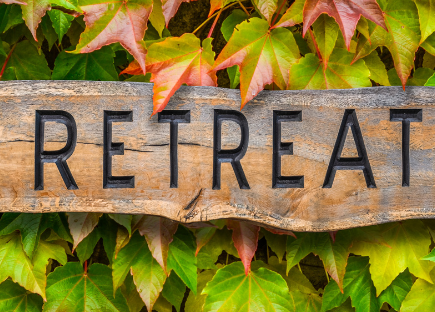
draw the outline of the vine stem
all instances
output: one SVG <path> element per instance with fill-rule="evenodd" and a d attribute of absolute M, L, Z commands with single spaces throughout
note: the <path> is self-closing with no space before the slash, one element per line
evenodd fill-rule
<path fill-rule="evenodd" d="M 276 14 L 271 24 L 272 28 L 275 24 L 275 22 L 276 22 L 279 15 L 282 9 L 286 3 L 288 1 L 284 0 L 276 13 Z"/>
<path fill-rule="evenodd" d="M 220 14 L 220 11 L 215 13 L 209 17 L 193 31 L 192 34 L 194 34 L 205 25 L 213 18 L 218 14 Z M 221 9 L 223 11 L 239 3 L 235 2 Z"/>
<path fill-rule="evenodd" d="M 87 259 L 84 263 L 84 268 L 85 276 L 87 273 L 87 268 L 88 270 L 87 265 Z"/>
<path fill-rule="evenodd" d="M 246 14 L 249 16 L 250 16 L 250 15 L 246 8 L 242 3 L 240 0 L 237 1 L 238 3 Z"/>
<path fill-rule="evenodd" d="M 3 75 L 8 62 L 11 56 L 13 51 L 15 48 L 16 44 L 15 43 L 9 52 L 6 59 L 0 72 L 0 80 L 1 80 Z"/>
<path fill-rule="evenodd" d="M 218 13 L 212 25 L 208 34 L 207 38 L 210 38 L 213 32 L 219 18 L 223 10 L 223 8 L 221 8 L 218 12 Z"/>

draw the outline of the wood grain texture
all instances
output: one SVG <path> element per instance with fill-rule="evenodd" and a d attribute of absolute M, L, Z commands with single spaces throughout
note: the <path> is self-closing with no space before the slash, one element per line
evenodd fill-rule
<path fill-rule="evenodd" d="M 310 91 L 264 91 L 246 106 L 242 112 L 248 120 L 250 137 L 248 150 L 241 162 L 251 188 L 247 190 L 240 189 L 230 164 L 222 164 L 221 190 L 212 190 L 213 154 L 213 109 L 240 110 L 240 96 L 237 90 L 203 87 L 182 87 L 172 98 L 166 109 L 191 110 L 191 124 L 179 124 L 178 145 L 179 188 L 170 189 L 169 154 L 169 123 L 157 123 L 157 115 L 150 118 L 152 111 L 152 85 L 140 83 L 53 81 L 0 82 L 0 211 L 33 212 L 51 212 L 60 211 L 122 213 L 158 215 L 182 222 L 193 222 L 225 218 L 249 220 L 265 226 L 298 231 L 329 231 L 413 218 L 435 218 L 435 87 L 407 87 L 405 92 L 399 87 L 384 87 L 346 90 Z M 34 191 L 35 110 L 64 110 L 74 116 L 77 124 L 78 142 L 74 153 L 67 161 L 79 189 L 67 190 L 55 164 L 44 164 L 44 191 Z M 331 189 L 322 187 L 345 108 L 356 110 L 377 188 L 367 188 L 362 171 L 338 171 Z M 302 110 L 302 122 L 283 122 L 282 133 L 283 141 L 294 142 L 294 155 L 282 157 L 283 175 L 305 175 L 304 189 L 272 189 L 272 122 L 273 110 Z M 135 175 L 135 189 L 103 189 L 103 110 L 133 110 L 133 122 L 115 123 L 113 127 L 113 141 L 125 143 L 125 156 L 113 156 L 113 175 Z M 423 108 L 423 122 L 411 122 L 410 160 L 411 170 L 410 187 L 402 187 L 402 123 L 390 121 L 390 108 Z M 66 129 L 64 125 L 47 123 L 45 149 L 58 149 L 65 145 Z M 240 130 L 234 123 L 224 122 L 222 147 L 227 148 L 239 145 Z M 353 142 L 348 139 L 342 156 L 352 156 Z"/>

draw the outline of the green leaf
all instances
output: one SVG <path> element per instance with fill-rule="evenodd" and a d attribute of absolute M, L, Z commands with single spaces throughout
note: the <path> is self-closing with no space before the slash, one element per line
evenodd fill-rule
<path fill-rule="evenodd" d="M 47 284 L 47 301 L 44 305 L 44 312 L 59 311 L 70 311 L 73 306 L 75 312 L 84 311 L 89 312 L 93 311 L 122 312 L 128 311 L 127 303 L 120 290 L 116 291 L 116 296 L 113 295 L 111 272 L 110 268 L 101 264 L 92 264 L 85 273 L 79 262 L 70 262 L 61 267 L 57 267 L 54 271 L 48 275 Z"/>
<path fill-rule="evenodd" d="M 193 312 L 202 311 L 207 296 L 204 294 L 202 294 L 203 289 L 204 289 L 209 281 L 211 281 L 217 270 L 205 270 L 198 274 L 198 284 L 197 288 L 198 292 L 196 295 L 192 292 L 190 292 L 185 304 L 185 312 Z"/>
<path fill-rule="evenodd" d="M 31 44 L 28 40 L 25 40 L 17 43 L 5 68 L 5 72 L 1 80 L 46 80 L 50 79 L 51 73 L 46 60 L 44 54 L 39 54 L 35 46 Z M 2 61 L 2 66 L 4 65 Z"/>
<path fill-rule="evenodd" d="M 305 0 L 295 0 L 293 4 L 288 8 L 281 18 L 276 24 L 273 28 L 280 27 L 287 27 L 294 26 L 294 25 L 302 23 L 303 19 L 303 10 L 305 2 Z"/>
<path fill-rule="evenodd" d="M 435 74 L 431 76 L 424 85 L 425 86 L 435 86 Z"/>
<path fill-rule="evenodd" d="M 153 308 L 155 311 L 160 312 L 172 312 L 173 310 L 172 304 L 171 304 L 162 296 L 160 296 L 156 302 Z"/>
<path fill-rule="evenodd" d="M 291 302 L 290 294 L 285 280 L 278 274 L 265 268 L 261 268 L 255 271 L 252 271 L 246 276 L 242 262 L 235 262 L 218 270 L 213 278 L 207 285 L 202 292 L 202 294 L 207 294 L 203 310 L 204 312 L 213 311 L 223 311 L 227 312 L 238 311 L 294 311 Z"/>
<path fill-rule="evenodd" d="M 113 291 L 117 290 L 123 283 L 128 273 L 131 271 L 136 286 L 140 296 L 150 312 L 154 304 L 158 298 L 161 291 L 162 291 L 166 276 L 162 268 L 152 256 L 145 239 L 136 231 L 132 236 L 128 244 L 121 250 L 113 263 Z"/>
<path fill-rule="evenodd" d="M 291 268 L 297 264 L 313 250 L 315 244 L 314 237 L 312 233 L 297 233 L 297 239 L 290 237 L 287 238 L 286 252 L 287 252 L 286 258 L 287 262 L 287 274 Z"/>
<path fill-rule="evenodd" d="M 239 9 L 236 9 L 231 12 L 231 14 L 222 22 L 221 31 L 225 40 L 228 42 L 233 33 L 238 25 L 249 18 L 249 17 L 244 11 Z"/>
<path fill-rule="evenodd" d="M 196 247 L 196 253 L 195 255 L 197 256 L 202 247 L 208 243 L 212 238 L 218 229 L 215 227 L 202 227 L 204 228 L 199 228 L 195 233 L 197 249 Z"/>
<path fill-rule="evenodd" d="M 162 9 L 162 1 L 160 0 L 153 0 L 153 8 L 151 13 L 149 17 L 149 20 L 158 33 L 161 38 L 162 36 L 163 31 L 165 28 L 166 24 Z"/>
<path fill-rule="evenodd" d="M 378 295 L 391 284 L 396 277 L 407 268 L 413 275 L 426 280 L 432 282 L 429 273 L 435 264 L 420 259 L 428 253 L 431 240 L 429 233 L 425 225 L 420 220 L 409 220 L 379 226 L 388 247 L 384 245 L 358 241 L 354 241 L 350 251 L 355 254 L 370 257 L 370 272 Z"/>
<path fill-rule="evenodd" d="M 32 259 L 41 235 L 46 229 L 50 228 L 62 238 L 71 241 L 68 231 L 65 227 L 60 217 L 57 213 L 34 214 L 24 213 L 4 213 L 0 221 L 0 235 L 6 235 L 18 230 L 21 232 L 23 247 L 26 254 Z"/>
<path fill-rule="evenodd" d="M 327 68 L 322 67 L 322 61 L 318 59 L 316 55 L 310 53 L 305 55 L 305 57 L 300 59 L 299 63 L 292 66 L 290 70 L 290 74 L 289 85 L 290 89 L 340 89 L 366 87 L 372 86 L 369 78 L 370 73 L 363 60 L 359 60 L 352 64 L 353 55 L 344 49 L 335 49 L 332 53 L 329 60 Z"/>
<path fill-rule="evenodd" d="M 386 71 L 385 65 L 381 60 L 376 50 L 372 52 L 367 56 L 363 58 L 365 64 L 369 70 L 370 72 L 370 79 L 378 83 L 383 86 L 390 86 L 390 82 L 388 78 L 387 69 Z"/>
<path fill-rule="evenodd" d="M 435 56 L 432 55 L 432 54 L 425 52 L 424 56 L 423 57 L 423 67 L 428 68 L 434 69 L 435 67 Z"/>
<path fill-rule="evenodd" d="M 64 8 L 69 10 L 74 11 L 81 13 L 83 12 L 78 5 L 78 0 L 50 0 L 50 2 L 54 5 L 60 6 Z"/>
<path fill-rule="evenodd" d="M 420 43 L 424 42 L 428 36 L 432 34 L 435 30 L 435 0 L 413 0 L 417 7 L 418 11 L 420 26 L 421 34 L 421 38 Z"/>
<path fill-rule="evenodd" d="M 4 5 L 0 6 L 0 33 L 3 33 L 17 25 L 24 23 L 22 16 L 21 6 L 17 5 L 11 4 L 13 5 Z"/>
<path fill-rule="evenodd" d="M 278 0 L 252 0 L 253 3 L 256 8 L 265 19 L 270 23 L 273 16 L 278 7 Z"/>
<path fill-rule="evenodd" d="M 326 14 L 321 14 L 313 24 L 313 31 L 317 46 L 322 57 L 322 61 L 326 69 L 328 62 L 330 56 L 333 51 L 338 36 L 339 30 L 338 24 L 336 23 L 334 19 Z"/>
<path fill-rule="evenodd" d="M 415 70 L 413 76 L 408 80 L 407 85 L 414 86 L 424 86 L 425 84 L 428 80 L 435 72 L 433 69 L 420 67 Z"/>
<path fill-rule="evenodd" d="M 420 31 L 420 25 L 418 21 L 418 15 L 417 8 L 411 0 L 403 0 L 399 1 L 388 1 L 388 4 L 380 3 L 383 10 L 388 31 L 377 25 L 372 22 L 368 21 L 370 35 L 369 39 L 364 36 L 360 36 L 355 57 L 355 61 L 368 55 L 379 46 L 386 46 L 389 50 L 393 58 L 395 67 L 397 71 L 402 84 L 404 87 L 414 65 L 415 53 L 419 46 L 421 36 Z"/>
<path fill-rule="evenodd" d="M 78 245 L 76 249 L 77 253 L 77 257 L 79 258 L 81 264 L 82 264 L 91 257 L 94 251 L 94 249 L 99 240 L 100 240 L 101 236 L 98 230 L 99 229 L 96 229 L 93 231 L 81 241 Z"/>
<path fill-rule="evenodd" d="M 162 294 L 164 298 L 168 300 L 176 309 L 179 312 L 181 307 L 181 304 L 183 300 L 186 289 L 186 285 L 184 283 L 178 276 L 173 270 L 167 279 L 163 287 Z"/>
<path fill-rule="evenodd" d="M 169 250 L 167 262 L 169 270 L 173 269 L 185 284 L 196 294 L 197 292 L 197 260 L 195 256 L 196 247 L 194 235 L 183 226 L 179 226 L 177 231 L 174 236 L 173 240 L 169 246 Z"/>
<path fill-rule="evenodd" d="M 315 293 L 309 294 L 303 293 L 299 291 L 294 291 L 289 294 L 294 302 L 295 308 L 294 312 L 295 311 L 302 312 L 317 312 L 321 310 L 322 303 L 322 299 L 319 295 Z"/>
<path fill-rule="evenodd" d="M 131 231 L 132 215 L 130 214 L 108 214 L 109 217 L 116 222 L 121 225 L 125 227 L 130 235 L 131 235 Z"/>
<path fill-rule="evenodd" d="M 129 274 L 128 274 L 122 286 L 121 287 L 121 291 L 127 302 L 128 307 L 130 312 L 137 312 L 141 311 L 144 306 L 144 303 L 136 289 L 136 285 L 134 283 L 133 277 Z"/>
<path fill-rule="evenodd" d="M 72 22 L 74 19 L 74 17 L 59 10 L 54 9 L 47 12 L 52 22 L 53 27 L 57 35 L 58 35 L 59 43 L 61 43 L 63 37 L 67 32 L 70 27 Z"/>
<path fill-rule="evenodd" d="M 341 293 L 340 289 L 335 281 L 331 280 L 325 288 L 325 291 L 323 296 L 322 311 L 326 311 L 333 308 L 338 307 L 350 296 L 352 302 L 352 306 L 356 308 L 356 312 L 379 312 L 381 306 L 376 296 L 376 290 L 370 277 L 369 266 L 369 262 L 367 257 L 349 257 L 343 284 L 343 293 Z"/>
<path fill-rule="evenodd" d="M 63 51 L 60 53 L 56 59 L 52 79 L 55 80 L 90 80 L 113 81 L 118 81 L 118 75 L 114 66 L 114 57 L 115 55 L 113 51 L 110 47 L 104 47 L 99 50 L 91 53 L 81 54 L 73 54 Z"/>
<path fill-rule="evenodd" d="M 91 213 L 68 213 L 68 222 L 71 234 L 74 240 L 73 249 L 75 249 L 80 242 L 88 235 L 92 232 L 97 224 L 99 219 L 102 215 L 102 213 L 95 213 L 89 212 Z"/>
<path fill-rule="evenodd" d="M 415 282 L 412 286 L 410 291 L 405 298 L 402 303 L 400 312 L 413 312 L 428 311 L 432 311 L 435 304 L 435 285 L 426 281 L 426 280 L 419 278 Z M 432 280 L 435 280 L 435 270 L 431 270 L 430 275 Z"/>
<path fill-rule="evenodd" d="M 119 227 L 116 222 L 115 222 L 106 215 L 103 215 L 99 222 L 98 227 L 98 231 L 103 239 L 103 243 L 104 249 L 109 260 L 110 264 L 112 264 L 114 259 L 116 247 L 117 232 L 116 229 L 121 228 L 126 232 L 128 238 L 128 232 L 123 227 Z"/>
<path fill-rule="evenodd" d="M 42 311 L 43 300 L 39 295 L 30 293 L 27 290 L 15 283 L 10 280 L 7 280 L 0 284 L 0 310 L 4 312 L 10 311 L 19 312 L 38 312 Z"/>
<path fill-rule="evenodd" d="M 283 258 L 286 251 L 287 235 L 282 235 L 274 234 L 264 229 L 261 229 L 261 232 L 264 236 L 267 242 L 267 244 L 276 255 L 277 255 L 277 259 L 281 262 Z"/>
<path fill-rule="evenodd" d="M 41 20 L 44 15 L 45 15 L 46 11 L 50 9 L 50 0 L 25 0 L 26 5 L 21 5 L 22 12 L 24 20 L 28 28 L 32 34 L 34 39 L 37 41 L 37 36 L 36 31 Z"/>
<path fill-rule="evenodd" d="M 408 270 L 403 271 L 405 272 L 400 273 L 388 287 L 383 291 L 379 297 L 380 306 L 385 302 L 392 306 L 395 310 L 399 311 L 401 306 L 402 302 L 405 298 L 411 289 L 412 284 L 412 277 Z"/>

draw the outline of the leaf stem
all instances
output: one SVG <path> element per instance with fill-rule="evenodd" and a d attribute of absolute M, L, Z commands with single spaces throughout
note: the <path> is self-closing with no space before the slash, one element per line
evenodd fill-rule
<path fill-rule="evenodd" d="M 87 263 L 87 259 L 84 263 L 84 272 L 86 276 L 87 274 L 87 268 L 88 270 L 87 266 L 88 264 Z"/>
<path fill-rule="evenodd" d="M 223 8 L 221 8 L 218 12 L 218 13 L 212 25 L 208 34 L 207 38 L 210 38 L 213 32 L 219 18 L 223 10 Z"/>
<path fill-rule="evenodd" d="M 246 8 L 242 3 L 240 0 L 237 1 L 238 3 L 246 14 L 249 16 L 250 16 L 250 15 Z"/>
<path fill-rule="evenodd" d="M 271 24 L 272 28 L 275 24 L 275 22 L 276 22 L 279 15 L 283 7 L 286 3 L 288 1 L 284 0 L 276 13 L 276 14 Z"/>
<path fill-rule="evenodd" d="M 330 281 L 329 275 L 326 269 L 325 268 L 326 277 L 329 284 Z"/>
<path fill-rule="evenodd" d="M 8 62 L 12 54 L 12 53 L 16 46 L 16 43 L 15 43 L 9 52 L 0 72 L 0 80 L 1 80 L 3 75 Z"/>
<path fill-rule="evenodd" d="M 194 34 L 205 25 L 213 18 L 217 15 L 220 14 L 220 11 L 215 13 L 208 18 L 193 31 L 192 34 Z M 222 11 L 223 11 L 239 3 L 235 2 L 223 8 Z"/>
<path fill-rule="evenodd" d="M 302 270 L 299 262 L 298 261 L 297 265 L 299 269 L 299 270 L 302 274 Z"/>

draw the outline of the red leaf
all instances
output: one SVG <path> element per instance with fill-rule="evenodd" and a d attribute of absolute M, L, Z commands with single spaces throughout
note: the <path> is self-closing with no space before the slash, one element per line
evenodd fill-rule
<path fill-rule="evenodd" d="M 176 13 L 178 10 L 182 2 L 190 2 L 190 0 L 162 0 L 162 8 L 163 14 L 165 18 L 166 26 L 168 26 L 169 22 Z"/>
<path fill-rule="evenodd" d="M 227 220 L 227 227 L 233 231 L 232 238 L 235 246 L 237 250 L 243 264 L 245 268 L 245 274 L 248 275 L 250 271 L 251 263 L 253 257 L 257 248 L 258 242 L 258 238 L 260 227 L 246 222 L 241 221 Z"/>
<path fill-rule="evenodd" d="M 135 0 L 131 1 L 113 0 L 98 0 L 87 3 L 84 3 L 80 6 L 84 13 L 84 20 L 86 24 L 86 30 L 80 35 L 80 40 L 74 52 L 87 53 L 91 52 L 111 43 L 119 42 L 138 62 L 145 75 L 145 58 L 146 54 L 145 43 L 143 40 L 147 26 L 147 22 L 152 9 L 152 0 Z"/>
<path fill-rule="evenodd" d="M 320 15 L 320 14 L 325 13 L 334 18 L 338 24 L 345 40 L 347 47 L 349 51 L 351 39 L 355 31 L 356 27 L 361 15 L 387 30 L 384 19 L 383 13 L 376 1 L 377 0 L 307 0 L 304 5 L 303 18 L 303 35 L 305 35 L 309 28 Z"/>

